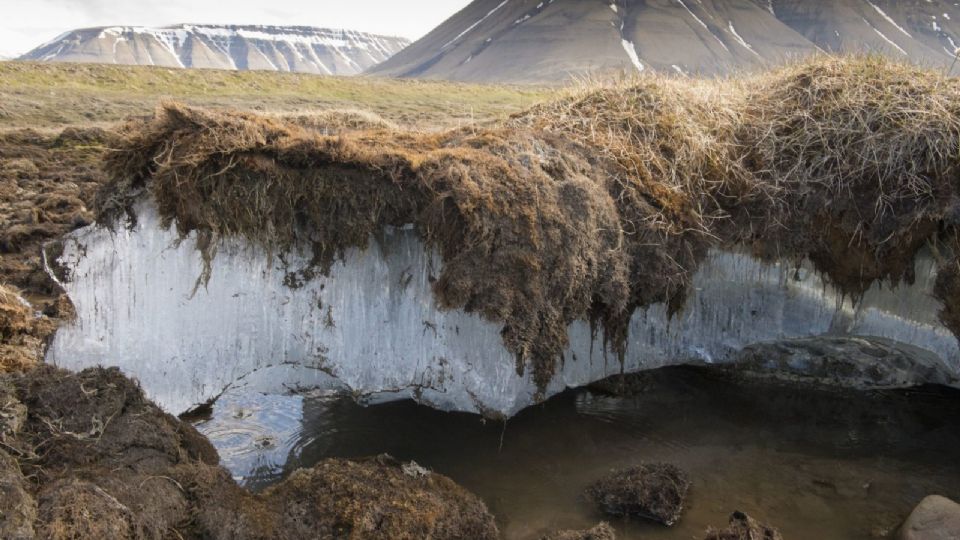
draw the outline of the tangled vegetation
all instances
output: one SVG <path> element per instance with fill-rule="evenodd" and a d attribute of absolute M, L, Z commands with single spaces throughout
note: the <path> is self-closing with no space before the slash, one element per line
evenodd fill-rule
<path fill-rule="evenodd" d="M 241 488 L 224 468 L 218 466 L 219 457 L 213 446 L 190 425 L 167 414 L 145 398 L 139 386 L 115 369 L 97 368 L 71 373 L 43 364 L 24 374 L 0 374 L 0 488 L 0 539 L 209 539 L 264 540 L 295 538 L 398 539 L 438 538 L 491 540 L 500 536 L 493 518 L 482 501 L 446 477 L 382 456 L 358 460 L 329 459 L 297 472 L 258 495 Z"/>
<path fill-rule="evenodd" d="M 320 271 L 350 247 L 363 248 L 383 226 L 413 224 L 423 239 L 443 257 L 444 265 L 433 291 L 441 308 L 466 310 L 502 324 L 503 343 L 516 355 L 519 372 L 530 366 L 541 389 L 550 381 L 567 342 L 567 327 L 575 320 L 588 319 L 601 327 L 614 350 L 625 351 L 627 323 L 635 309 L 662 302 L 681 310 L 697 267 L 711 248 L 739 248 L 769 260 L 810 261 L 843 291 L 857 296 L 878 280 L 911 281 L 916 252 L 928 245 L 943 267 L 937 287 L 944 323 L 960 335 L 960 266 L 957 228 L 960 206 L 956 167 L 960 158 L 960 80 L 875 57 L 823 57 L 736 80 L 704 81 L 652 76 L 610 87 L 579 90 L 500 121 L 442 132 L 409 132 L 367 118 L 354 129 L 323 130 L 322 119 L 306 122 L 237 112 L 207 111 L 174 104 L 163 105 L 153 118 L 126 124 L 120 147 L 107 158 L 110 180 L 99 197 L 100 222 L 114 225 L 145 192 L 155 198 L 162 216 L 184 235 L 197 231 L 203 246 L 214 246 L 219 237 L 242 236 L 273 251 L 310 247 Z"/>

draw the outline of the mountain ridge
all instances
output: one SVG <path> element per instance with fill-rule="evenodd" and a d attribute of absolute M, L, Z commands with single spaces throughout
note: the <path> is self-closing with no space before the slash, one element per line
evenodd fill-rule
<path fill-rule="evenodd" d="M 797 0 L 475 0 L 422 38 L 367 72 L 378 75 L 446 79 L 474 82 L 550 82 L 599 71 L 635 71 L 652 70 L 688 74 L 717 75 L 774 64 L 818 51 L 836 53 L 878 53 L 917 63 L 940 66 L 949 65 L 960 42 L 960 7 L 946 0 L 832 0 L 824 2 Z"/>
<path fill-rule="evenodd" d="M 108 26 L 73 29 L 19 57 L 17 60 L 145 65 L 179 68 L 206 68 L 236 70 L 265 70 L 337 75 L 354 75 L 385 60 L 409 44 L 408 39 L 346 30 L 299 26 L 178 24 L 169 26 Z"/>

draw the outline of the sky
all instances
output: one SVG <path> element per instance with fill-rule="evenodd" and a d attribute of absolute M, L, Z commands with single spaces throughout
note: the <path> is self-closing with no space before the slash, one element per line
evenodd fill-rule
<path fill-rule="evenodd" d="M 62 33 L 75 28 L 118 25 L 135 26 L 158 26 L 182 23 L 301 25 L 348 29 L 417 39 L 467 4 L 469 0 L 153 0 L 0 0 L 0 56 L 15 57 L 53 39 Z"/>

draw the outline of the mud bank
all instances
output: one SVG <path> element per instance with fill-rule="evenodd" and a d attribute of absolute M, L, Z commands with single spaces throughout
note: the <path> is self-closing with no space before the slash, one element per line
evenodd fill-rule
<path fill-rule="evenodd" d="M 299 471 L 262 494 L 254 495 L 240 488 L 218 464 L 217 450 L 189 425 L 165 413 L 144 398 L 139 388 L 116 370 L 90 369 L 74 375 L 46 365 L 23 375 L 0 375 L 0 420 L 0 487 L 4 495 L 0 503 L 0 537 L 7 539 L 135 538 L 139 539 L 190 538 L 270 539 L 275 538 L 410 538 L 493 539 L 499 535 L 493 519 L 482 502 L 445 477 L 383 456 L 364 460 L 329 460 Z"/>
<path fill-rule="evenodd" d="M 60 328 L 48 352 L 48 362 L 70 369 L 113 364 L 140 381 L 150 398 L 170 412 L 180 413 L 239 386 L 270 393 L 315 389 L 338 389 L 377 399 L 413 398 L 442 409 L 511 415 L 542 397 L 531 373 L 517 374 L 515 357 L 503 344 L 500 325 L 461 310 L 442 310 L 437 305 L 430 287 L 444 267 L 440 256 L 425 246 L 412 229 L 389 228 L 365 250 L 352 249 L 324 275 L 304 280 L 291 271 L 310 265 L 310 249 L 274 256 L 238 239 L 219 242 L 205 283 L 205 262 L 194 235 L 181 241 L 173 227 L 165 227 L 150 204 L 138 206 L 136 226 L 112 231 L 95 226 L 73 233 L 58 248 L 59 257 L 51 267 L 75 304 L 78 317 Z M 546 396 L 617 374 L 686 363 L 722 363 L 738 358 L 738 352 L 751 344 L 807 336 L 878 336 L 917 347 L 914 367 L 898 378 L 898 385 L 956 381 L 960 374 L 960 354 L 955 337 L 937 318 L 938 302 L 931 297 L 937 266 L 923 253 L 915 260 L 913 284 L 877 283 L 856 300 L 838 291 L 809 264 L 765 263 L 742 251 L 711 251 L 692 279 L 691 294 L 681 310 L 671 317 L 665 303 L 642 308 L 631 317 L 623 356 L 587 321 L 574 322 L 568 329 L 570 340 Z M 808 362 L 811 372 L 821 366 Z"/>

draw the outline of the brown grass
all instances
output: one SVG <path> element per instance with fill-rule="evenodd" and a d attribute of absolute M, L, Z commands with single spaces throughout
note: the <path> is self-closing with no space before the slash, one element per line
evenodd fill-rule
<path fill-rule="evenodd" d="M 54 323 L 45 317 L 37 317 L 32 309 L 21 296 L 17 289 L 0 284 L 0 373 L 5 373 L 21 371 L 33 366 L 40 361 L 46 338 L 55 328 Z"/>
<path fill-rule="evenodd" d="M 819 57 L 762 75 L 714 82 L 651 77 L 609 87 L 579 90 L 501 121 L 438 133 L 409 132 L 377 123 L 361 123 L 362 130 L 320 129 L 274 117 L 200 110 L 168 103 L 152 119 L 127 125 L 122 145 L 107 161 L 112 182 L 101 192 L 100 220 L 113 224 L 145 190 L 155 198 L 163 216 L 185 234 L 197 230 L 210 246 L 220 237 L 240 235 L 274 250 L 312 248 L 319 271 L 349 247 L 363 247 L 383 226 L 413 223 L 426 242 L 441 253 L 445 267 L 433 287 L 441 307 L 464 309 L 503 324 L 504 344 L 518 356 L 518 370 L 530 365 L 541 388 L 549 381 L 567 343 L 566 327 L 577 318 L 599 322 L 615 350 L 624 352 L 628 319 L 636 308 L 661 301 L 681 309 L 693 274 L 709 249 L 741 247 L 767 259 L 810 260 L 843 291 L 857 296 L 876 280 L 911 280 L 915 253 L 925 245 L 949 238 L 960 212 L 956 170 L 960 149 L 960 83 L 941 74 L 870 57 Z M 958 305 L 954 294 L 944 285 L 946 306 Z M 943 258 L 956 260 L 954 250 L 944 249 Z"/>

